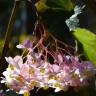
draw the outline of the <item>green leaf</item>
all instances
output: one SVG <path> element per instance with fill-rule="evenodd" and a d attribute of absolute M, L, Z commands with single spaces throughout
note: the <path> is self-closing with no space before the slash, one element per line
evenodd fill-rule
<path fill-rule="evenodd" d="M 83 46 L 85 52 L 89 59 L 95 64 L 96 64 L 96 35 L 88 30 L 86 29 L 80 28 L 76 28 L 73 33 L 73 34 L 79 41 Z"/>
<path fill-rule="evenodd" d="M 73 8 L 73 2 L 72 4 L 71 0 L 41 0 L 35 4 L 37 9 L 39 12 L 43 12 L 50 8 L 50 9 L 55 10 L 64 10 L 71 11 Z"/>
<path fill-rule="evenodd" d="M 72 0 L 47 0 L 47 4 L 51 7 L 58 8 L 65 8 L 65 9 L 70 11 L 71 10 L 73 9 L 73 5 L 71 1 Z"/>
<path fill-rule="evenodd" d="M 37 9 L 37 11 L 42 13 L 43 12 L 44 12 L 48 9 L 50 8 L 46 5 L 47 0 L 41 0 L 39 1 L 35 4 L 35 5 Z"/>

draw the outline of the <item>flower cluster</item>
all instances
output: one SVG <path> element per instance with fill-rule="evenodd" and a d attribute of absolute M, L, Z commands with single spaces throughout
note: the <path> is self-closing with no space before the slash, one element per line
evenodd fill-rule
<path fill-rule="evenodd" d="M 86 84 L 89 77 L 93 75 L 93 71 L 92 73 L 93 67 L 90 61 L 80 61 L 79 57 L 78 56 L 66 55 L 62 53 L 58 52 L 50 52 L 50 55 L 51 53 L 53 59 L 54 59 L 52 64 L 48 59 L 47 56 L 48 51 L 46 47 L 43 46 L 41 40 L 40 41 L 39 43 L 34 46 L 33 42 L 29 40 L 26 40 L 24 43 L 17 45 L 17 48 L 22 49 L 24 49 L 24 53 L 22 55 L 18 55 L 13 58 L 11 57 L 5 57 L 6 60 L 9 64 L 7 69 L 3 73 L 4 77 L 5 76 L 1 82 L 1 83 L 5 83 L 11 90 L 14 90 L 20 94 L 26 94 L 28 95 L 30 90 L 34 89 L 34 87 L 47 89 L 48 88 L 50 87 L 55 89 L 55 93 L 56 92 L 63 90 L 67 90 L 69 86 L 73 86 L 74 87 L 78 86 L 82 86 Z M 46 54 L 44 54 L 44 51 L 46 51 Z"/>

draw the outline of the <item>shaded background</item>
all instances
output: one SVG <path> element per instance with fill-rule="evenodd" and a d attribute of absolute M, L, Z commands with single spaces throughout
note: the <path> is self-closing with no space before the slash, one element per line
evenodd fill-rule
<path fill-rule="evenodd" d="M 96 33 L 96 1 L 94 0 L 44 0 L 40 0 L 39 3 L 40 4 L 37 4 L 38 2 L 35 4 L 39 15 L 42 17 L 43 22 L 45 26 L 48 30 L 50 32 L 57 38 L 60 40 L 65 42 L 73 46 L 75 45 L 73 37 L 71 32 L 69 32 L 69 29 L 65 23 L 65 20 L 69 18 L 74 12 L 73 9 L 75 5 L 81 5 L 79 6 L 85 5 L 87 5 L 86 6 L 83 11 L 78 17 L 80 20 L 80 27 L 89 29 L 90 30 L 95 33 Z M 18 53 L 18 51 L 15 47 L 18 42 L 23 39 L 27 37 L 28 35 L 32 35 L 33 30 L 34 28 L 34 24 L 36 20 L 36 11 L 34 8 L 34 4 L 32 5 L 26 2 L 26 3 L 22 1 L 22 2 L 20 5 L 18 12 L 17 12 L 14 24 L 12 31 L 11 39 L 10 44 L 10 50 L 8 50 L 8 52 L 7 56 L 9 56 L 9 53 L 12 57 L 13 56 Z M 8 24 L 8 23 L 11 13 L 14 4 L 14 0 L 0 0 L 0 54 L 1 56 L 3 46 L 4 44 L 4 40 Z M 36 96 L 45 96 L 43 95 L 50 96 L 95 96 L 96 94 L 95 84 L 91 82 L 90 85 L 83 88 L 79 88 L 79 90 L 77 90 L 73 88 L 68 88 L 70 89 L 66 92 L 63 92 L 55 93 L 50 89 L 46 91 L 42 90 L 42 89 L 36 93 L 35 92 L 34 94 L 35 90 L 32 91 L 33 96 L 36 94 Z M 7 96 L 13 96 L 14 92 L 9 92 L 10 95 Z M 80 44 L 81 52 L 83 52 L 82 47 Z M 13 50 L 17 50 L 14 52 L 13 54 Z"/>

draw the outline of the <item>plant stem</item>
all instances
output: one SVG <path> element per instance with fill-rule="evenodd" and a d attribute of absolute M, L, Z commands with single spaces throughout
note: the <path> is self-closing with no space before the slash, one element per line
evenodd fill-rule
<path fill-rule="evenodd" d="M 12 38 L 11 34 L 12 36 L 13 27 L 16 15 L 18 9 L 20 4 L 20 1 L 15 1 L 14 6 L 12 10 L 12 11 L 9 21 L 6 33 L 5 38 L 5 42 L 2 52 L 0 60 L 0 76 L 1 74 L 6 67 L 7 65 L 5 61 L 5 57 L 7 53 L 8 54 L 9 47 L 9 43 Z"/>

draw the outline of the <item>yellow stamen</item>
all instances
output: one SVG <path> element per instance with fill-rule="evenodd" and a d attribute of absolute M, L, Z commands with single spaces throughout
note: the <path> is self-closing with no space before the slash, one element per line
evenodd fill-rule
<path fill-rule="evenodd" d="M 8 67 L 12 70 L 14 70 L 15 66 L 13 64 L 9 64 L 9 66 Z"/>
<path fill-rule="evenodd" d="M 16 79 L 21 82 L 23 82 L 23 78 L 20 76 L 16 76 Z"/>
<path fill-rule="evenodd" d="M 43 88 L 45 90 L 47 90 L 49 88 L 46 84 Z"/>
<path fill-rule="evenodd" d="M 34 69 L 31 67 L 29 67 L 29 74 L 33 74 L 34 73 Z"/>
<path fill-rule="evenodd" d="M 58 87 L 63 90 L 64 89 L 63 86 L 58 83 L 55 83 L 54 86 L 57 87 Z"/>
<path fill-rule="evenodd" d="M 9 83 L 5 83 L 5 84 L 9 89 L 10 85 Z"/>
<path fill-rule="evenodd" d="M 31 87 L 32 86 L 36 86 L 37 84 L 37 82 L 33 80 L 30 82 Z"/>
<path fill-rule="evenodd" d="M 58 76 L 54 76 L 53 79 L 55 80 L 59 80 L 60 77 Z"/>
<path fill-rule="evenodd" d="M 27 92 L 24 92 L 24 96 L 30 96 L 30 92 L 29 91 L 25 91 Z"/>
<path fill-rule="evenodd" d="M 75 79 L 79 76 L 76 74 L 72 74 L 72 78 Z"/>
<path fill-rule="evenodd" d="M 43 73 L 45 72 L 45 68 L 40 68 L 40 72 Z"/>
<path fill-rule="evenodd" d="M 35 64 L 36 63 L 36 59 L 32 59 L 32 64 Z"/>
<path fill-rule="evenodd" d="M 60 87 L 60 84 L 59 83 L 55 83 L 54 86 L 56 87 Z"/>
<path fill-rule="evenodd" d="M 53 75 L 49 74 L 48 80 L 49 79 L 53 79 Z"/>
<path fill-rule="evenodd" d="M 13 74 L 10 74 L 10 78 L 14 78 Z"/>

